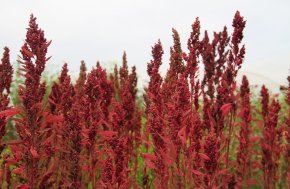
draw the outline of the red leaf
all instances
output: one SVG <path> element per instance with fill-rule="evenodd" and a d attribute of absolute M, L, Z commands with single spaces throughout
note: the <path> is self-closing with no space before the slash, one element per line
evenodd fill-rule
<path fill-rule="evenodd" d="M 221 108 L 222 114 L 224 117 L 227 116 L 227 115 L 229 112 L 231 108 L 231 103 L 227 103 L 229 104 L 224 104 Z"/>
<path fill-rule="evenodd" d="M 181 140 L 184 145 L 186 142 L 185 131 L 186 127 L 182 127 L 184 128 L 180 129 L 180 131 L 178 131 L 178 136 Z"/>
<path fill-rule="evenodd" d="M 231 169 L 229 168 L 226 169 L 218 171 L 218 174 L 225 174 Z"/>
<path fill-rule="evenodd" d="M 111 138 L 118 134 L 118 132 L 112 131 L 104 131 L 100 133 L 102 137 L 109 138 Z"/>
<path fill-rule="evenodd" d="M 12 170 L 12 172 L 19 175 L 24 171 L 24 167 L 22 166 L 17 168 L 16 168 Z"/>
<path fill-rule="evenodd" d="M 20 184 L 16 186 L 15 189 L 30 189 L 30 187 L 26 184 Z"/>
<path fill-rule="evenodd" d="M 199 156 L 205 160 L 209 161 L 210 159 L 208 156 L 202 153 L 199 153 Z"/>
<path fill-rule="evenodd" d="M 46 45 L 46 47 L 49 47 L 52 41 L 51 39 Z"/>
<path fill-rule="evenodd" d="M 63 121 L 63 117 L 61 116 L 53 115 L 51 114 L 47 116 L 46 119 L 47 123 L 50 123 L 59 122 Z"/>
<path fill-rule="evenodd" d="M 151 161 L 156 161 L 157 159 L 157 157 L 155 155 L 147 153 L 143 153 L 143 157 L 146 159 L 153 160 Z"/>
<path fill-rule="evenodd" d="M 196 175 L 202 176 L 204 174 L 202 173 L 201 172 L 196 170 L 192 170 L 192 173 Z"/>
<path fill-rule="evenodd" d="M 252 142 L 260 139 L 260 137 L 258 136 L 253 136 L 251 137 L 250 138 L 251 143 Z"/>
<path fill-rule="evenodd" d="M 32 57 L 35 55 L 33 53 L 24 48 L 22 48 L 22 52 L 29 57 L 33 58 Z"/>
<path fill-rule="evenodd" d="M 48 98 L 48 100 L 51 104 L 56 105 L 58 105 L 50 98 Z"/>
<path fill-rule="evenodd" d="M 9 165 L 7 166 L 12 165 L 16 165 L 17 163 L 18 162 L 14 159 L 10 158 L 6 160 L 6 165 Z"/>
<path fill-rule="evenodd" d="M 112 128 L 110 124 L 106 123 L 108 122 L 102 119 L 101 122 L 103 124 L 109 128 L 110 130 Z"/>
<path fill-rule="evenodd" d="M 5 144 L 10 145 L 16 145 L 21 144 L 24 142 L 21 140 L 13 140 L 5 142 Z"/>
<path fill-rule="evenodd" d="M 6 116 L 13 116 L 17 114 L 17 110 L 15 109 L 9 109 L 7 110 L 1 111 L 0 114 L 0 118 Z"/>
<path fill-rule="evenodd" d="M 31 147 L 30 150 L 31 155 L 32 153 L 32 157 L 37 159 L 38 157 L 39 159 L 39 155 L 35 149 Z"/>
<path fill-rule="evenodd" d="M 150 161 L 146 159 L 144 159 L 145 162 L 147 166 L 151 169 L 156 169 L 156 166 L 154 165 L 155 164 Z"/>

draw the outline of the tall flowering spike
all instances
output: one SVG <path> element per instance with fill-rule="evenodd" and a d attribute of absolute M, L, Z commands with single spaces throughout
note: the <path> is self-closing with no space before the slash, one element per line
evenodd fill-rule
<path fill-rule="evenodd" d="M 97 142 L 97 136 L 101 130 L 106 127 L 101 122 L 108 120 L 109 110 L 109 106 L 110 106 L 113 94 L 113 86 L 111 82 L 107 79 L 107 75 L 106 71 L 101 66 L 98 61 L 96 67 L 92 69 L 90 73 L 88 73 L 86 81 L 84 87 L 84 102 L 81 104 L 85 105 L 84 110 L 84 130 L 85 130 L 83 139 L 86 149 L 86 155 L 89 171 L 88 170 L 89 178 L 92 183 L 94 189 L 96 184 L 95 179 L 95 172 L 97 168 L 96 162 L 101 158 L 96 155 L 98 153 Z"/>
<path fill-rule="evenodd" d="M 171 74 L 175 74 L 182 73 L 184 70 L 184 66 L 182 52 L 181 46 L 180 39 L 178 32 L 173 28 L 172 30 L 173 34 L 172 33 L 174 44 L 172 48 L 171 46 L 170 53 L 170 68 L 171 72 L 174 72 Z"/>
<path fill-rule="evenodd" d="M 218 43 L 217 48 L 218 56 L 216 68 L 216 74 L 215 79 L 216 85 L 222 76 L 223 71 L 224 72 L 228 55 L 229 54 L 229 50 L 226 49 L 229 43 L 230 39 L 227 32 L 227 27 L 225 26 L 223 31 L 217 34 L 218 36 Z"/>
<path fill-rule="evenodd" d="M 43 177 L 43 170 L 39 169 L 39 165 L 45 161 L 40 161 L 40 157 L 48 156 L 47 152 L 43 150 L 44 144 L 48 136 L 44 130 L 46 122 L 40 120 L 45 119 L 44 106 L 42 102 L 46 90 L 45 87 L 45 83 L 41 83 L 40 81 L 43 70 L 44 71 L 47 60 L 46 56 L 49 43 L 44 36 L 44 32 L 40 29 L 36 23 L 36 18 L 31 14 L 28 30 L 27 28 L 26 40 L 21 50 L 21 60 L 18 61 L 22 64 L 22 70 L 24 73 L 25 81 L 24 86 L 19 91 L 23 104 L 19 109 L 21 115 L 23 115 L 15 124 L 16 129 L 22 142 L 20 145 L 22 149 L 21 160 L 23 161 L 18 165 L 22 167 L 26 170 L 24 173 L 24 182 L 32 188 L 36 188 L 39 187 L 40 181 Z"/>
<path fill-rule="evenodd" d="M 84 92 L 84 90 L 83 85 L 84 87 L 86 80 L 87 73 L 86 75 L 86 71 L 87 71 L 86 65 L 84 61 L 81 61 L 79 76 L 76 82 L 76 87 L 75 85 L 77 92 L 79 92 L 82 96 Z"/>
<path fill-rule="evenodd" d="M 8 94 L 9 92 L 10 94 L 10 87 L 12 80 L 13 69 L 11 64 L 10 63 L 10 58 L 9 51 L 8 47 L 5 47 L 4 50 L 3 56 L 1 60 L 0 69 L 0 79 L 1 77 L 0 84 L 0 93 L 2 94 L 4 90 L 5 88 Z"/>
<path fill-rule="evenodd" d="M 27 30 L 26 39 L 24 44 L 21 50 L 22 57 L 21 57 L 23 61 L 19 61 L 22 63 L 25 76 L 25 84 L 26 88 L 23 96 L 23 101 L 24 105 L 27 109 L 31 108 L 33 104 L 41 101 L 45 92 L 43 88 L 40 83 L 41 75 L 44 70 L 47 59 L 46 57 L 47 49 L 50 43 L 46 39 L 44 36 L 44 32 L 40 29 L 36 23 L 36 19 L 32 14 L 29 23 L 29 27 Z"/>
<path fill-rule="evenodd" d="M 199 60 L 198 62 L 198 57 L 200 53 L 201 44 L 199 40 L 200 32 L 200 25 L 199 18 L 196 18 L 195 22 L 192 25 L 192 31 L 188 40 L 188 44 L 187 47 L 189 51 L 189 53 L 188 57 L 186 57 L 187 64 L 186 67 L 186 75 L 189 75 L 190 77 L 191 90 L 193 91 L 193 90 L 195 83 L 195 79 L 196 73 L 198 70 L 198 66 Z"/>
<path fill-rule="evenodd" d="M 114 84 L 115 94 L 119 89 L 119 74 L 117 65 L 115 65 L 114 70 L 114 76 L 112 81 Z"/>
<path fill-rule="evenodd" d="M 261 94 L 262 99 L 261 104 L 262 102 L 262 114 L 265 118 L 268 113 L 269 96 L 268 90 L 265 86 L 264 84 L 261 89 L 260 96 Z"/>
<path fill-rule="evenodd" d="M 152 93 L 154 95 L 153 98 L 154 97 L 161 94 L 158 93 L 160 93 L 162 81 L 162 77 L 160 76 L 159 69 L 162 63 L 162 57 L 164 53 L 162 45 L 159 39 L 158 42 L 152 48 L 152 54 L 153 58 L 147 65 L 147 72 L 150 78 L 147 94 L 146 93 L 147 97 L 145 95 L 145 102 L 148 96 L 148 98 L 150 98 L 148 93 Z M 149 103 L 150 102 L 146 102 L 147 107 Z M 155 98 L 151 99 L 153 100 Z"/>
<path fill-rule="evenodd" d="M 103 116 L 107 117 L 108 113 L 108 107 L 110 104 L 113 92 L 113 88 L 112 83 L 108 80 L 107 79 L 107 74 L 105 69 L 104 71 L 98 62 L 97 66 L 88 74 L 87 79 L 85 86 L 85 92 L 87 96 L 89 101 L 94 108 L 92 109 L 98 108 L 95 106 L 97 106 L 96 102 L 97 100 L 101 108 L 101 115 L 100 119 L 105 117 L 101 117 Z"/>
<path fill-rule="evenodd" d="M 3 58 L 1 59 L 0 66 L 0 112 L 5 110 L 8 108 L 9 100 L 8 94 L 10 93 L 10 87 L 12 80 L 13 69 L 10 63 L 9 49 L 6 46 L 4 49 Z M 6 122 L 5 117 L 0 117 L 0 155 L 5 146 L 1 144 L 2 142 L 2 138 L 5 134 L 6 133 L 5 130 Z M 6 89 L 6 94 L 4 94 L 4 90 Z"/>
<path fill-rule="evenodd" d="M 204 149 L 205 155 L 206 155 L 210 158 L 204 160 L 204 164 L 206 175 L 204 178 L 204 183 L 205 181 L 206 188 L 212 188 L 216 186 L 217 176 L 217 172 L 219 168 L 218 158 L 220 157 L 219 153 L 220 149 L 219 148 L 220 144 L 220 140 L 216 135 L 214 130 L 215 129 L 211 127 L 208 135 L 206 136 L 204 145 Z"/>
<path fill-rule="evenodd" d="M 36 19 L 37 18 L 32 15 L 30 16 L 29 27 L 26 35 L 26 39 L 25 42 L 26 42 L 28 46 L 27 45 L 28 48 L 23 47 L 22 50 L 22 55 L 25 57 L 30 57 L 27 59 L 31 59 L 34 56 L 36 56 L 35 66 L 35 70 L 38 75 L 41 75 L 45 67 L 46 59 L 47 47 L 49 46 L 50 42 L 47 43 L 47 41 L 42 30 L 38 28 L 38 24 L 36 24 Z"/>
<path fill-rule="evenodd" d="M 241 42 L 244 36 L 243 35 L 243 31 L 245 27 L 246 21 L 243 20 L 245 19 L 241 16 L 239 11 L 238 10 L 235 14 L 234 19 L 232 25 L 234 28 L 234 32 L 232 37 L 232 41 L 234 52 L 234 54 L 238 54 L 239 52 L 239 45 Z"/>
<path fill-rule="evenodd" d="M 280 159 L 281 151 L 280 142 L 279 144 L 278 135 L 278 129 L 277 127 L 279 116 L 278 114 L 281 108 L 279 102 L 275 100 L 274 99 L 269 107 L 268 112 L 266 116 L 265 124 L 263 134 L 262 145 L 261 143 L 263 155 L 262 157 L 262 161 L 264 176 L 264 186 L 266 189 L 275 188 L 278 175 L 278 167 Z"/>
<path fill-rule="evenodd" d="M 192 31 L 190 35 L 190 39 L 189 37 L 187 45 L 188 50 L 191 50 L 192 48 L 196 50 L 198 50 L 200 47 L 199 39 L 200 33 L 200 22 L 198 16 L 195 21 L 192 25 Z"/>
<path fill-rule="evenodd" d="M 129 76 L 130 90 L 131 93 L 134 99 L 135 99 L 137 92 L 137 83 L 138 79 L 137 78 L 136 68 L 137 67 L 133 66 L 131 72 Z"/>
<path fill-rule="evenodd" d="M 129 75 L 127 60 L 127 56 L 125 51 L 123 54 L 122 60 L 123 58 L 122 65 L 120 68 L 119 72 L 120 76 L 120 80 L 121 84 L 125 82 Z"/>
<path fill-rule="evenodd" d="M 65 81 L 64 80 L 68 77 L 68 65 L 69 64 L 65 63 L 62 68 L 61 75 L 60 73 L 59 80 L 61 84 Z"/>
<path fill-rule="evenodd" d="M 106 159 L 103 165 L 103 168 L 101 176 L 102 176 L 102 181 L 106 188 L 113 188 L 113 183 L 114 173 L 113 160 L 111 156 L 109 154 L 106 158 Z"/>
<path fill-rule="evenodd" d="M 210 43 L 207 30 L 205 32 L 204 37 L 202 41 L 202 50 L 201 54 L 204 66 L 205 73 L 204 78 L 202 84 L 203 87 L 207 82 L 211 80 L 211 79 L 215 74 L 215 65 L 214 58 L 215 58 L 213 53 L 214 51 L 214 46 Z"/>
<path fill-rule="evenodd" d="M 250 166 L 251 153 L 250 148 L 250 135 L 251 129 L 250 131 L 251 121 L 251 114 L 250 95 L 250 91 L 249 84 L 248 80 L 246 76 L 243 76 L 242 83 L 240 90 L 242 92 L 240 92 L 242 100 L 241 105 L 242 109 L 241 110 L 242 114 L 241 115 L 242 122 L 241 123 L 239 135 L 240 136 L 239 141 L 239 146 L 237 156 L 237 168 L 236 170 L 238 178 L 237 178 L 239 186 L 241 187 L 245 187 L 248 185 L 246 181 L 250 179 L 250 171 L 251 173 Z"/>
<path fill-rule="evenodd" d="M 238 71 L 241 67 L 242 63 L 244 59 L 245 53 L 245 47 L 244 45 L 240 46 L 240 44 L 243 38 L 243 31 L 245 27 L 246 21 L 243 20 L 245 19 L 241 16 L 240 15 L 239 11 L 237 11 L 233 20 L 232 26 L 234 27 L 234 31 L 232 35 L 231 44 L 231 48 L 228 59 L 228 67 L 226 71 L 228 75 L 229 84 L 230 83 L 232 83 L 237 74 Z"/>
<path fill-rule="evenodd" d="M 147 121 L 146 125 L 149 132 L 152 136 L 154 147 L 154 153 L 158 159 L 154 163 L 157 168 L 156 171 L 157 182 L 161 188 L 167 188 L 168 177 L 165 163 L 162 157 L 162 153 L 166 151 L 165 143 L 162 138 L 164 135 L 164 129 L 163 125 L 164 125 L 162 117 L 162 101 L 161 90 L 162 78 L 159 73 L 159 68 L 162 62 L 163 49 L 160 40 L 152 47 L 152 53 L 153 59 L 147 65 L 147 71 L 150 78 L 148 89 L 146 91 L 145 97 L 146 107 Z"/>
<path fill-rule="evenodd" d="M 65 118 L 66 126 L 68 129 L 69 144 L 70 144 L 68 148 L 69 153 L 68 157 L 69 173 L 68 177 L 72 187 L 70 188 L 76 188 L 74 189 L 80 188 L 81 184 L 81 169 L 80 164 L 81 142 L 81 131 L 82 127 L 81 122 L 81 114 L 79 114 L 79 110 L 82 102 L 82 99 L 78 96 L 76 94 L 72 100 L 72 105 L 70 110 L 68 113 L 67 117 Z"/>

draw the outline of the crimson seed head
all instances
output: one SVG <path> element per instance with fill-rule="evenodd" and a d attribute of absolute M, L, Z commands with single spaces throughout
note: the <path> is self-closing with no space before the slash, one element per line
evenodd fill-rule
<path fill-rule="evenodd" d="M 171 69 L 173 73 L 182 73 L 184 70 L 184 66 L 182 52 L 181 46 L 180 39 L 178 32 L 174 29 L 172 29 L 173 34 L 172 34 L 174 42 L 174 44 L 172 48 L 171 46 L 170 53 L 170 69 Z"/>
<path fill-rule="evenodd" d="M 1 60 L 0 67 L 0 93 L 2 94 L 5 88 L 8 94 L 9 92 L 10 94 L 10 85 L 12 81 L 12 79 L 13 69 L 10 63 L 10 58 L 9 51 L 8 47 L 5 47 L 4 50 L 3 56 Z"/>
<path fill-rule="evenodd" d="M 232 38 L 232 43 L 234 46 L 234 53 L 237 54 L 238 54 L 239 48 L 238 46 L 241 42 L 243 38 L 243 31 L 245 27 L 246 21 L 243 20 L 245 19 L 241 16 L 239 11 L 238 10 L 235 14 L 234 19 L 232 25 L 234 28 L 234 32 Z"/>
<path fill-rule="evenodd" d="M 263 85 L 261 91 L 260 96 L 261 94 L 262 100 L 262 114 L 264 117 L 268 114 L 268 110 L 269 96 L 268 89 L 264 86 L 266 85 Z"/>

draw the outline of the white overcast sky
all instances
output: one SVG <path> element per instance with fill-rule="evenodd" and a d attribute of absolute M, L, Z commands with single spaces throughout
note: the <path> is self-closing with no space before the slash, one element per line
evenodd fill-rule
<path fill-rule="evenodd" d="M 165 52 L 163 69 L 163 73 L 168 69 L 169 49 L 172 44 L 171 30 L 172 26 L 179 31 L 183 45 L 183 49 L 186 50 L 187 39 L 190 33 L 191 25 L 196 17 L 200 18 L 202 30 L 207 29 L 210 33 L 221 30 L 225 24 L 231 33 L 232 29 L 231 24 L 235 11 L 239 10 L 247 21 L 245 32 L 246 58 L 241 72 L 257 75 L 259 79 L 263 78 L 273 84 L 286 84 L 286 78 L 289 73 L 290 63 L 290 0 L 284 0 L 198 0 L 120 0 L 84 0 L 80 1 L 72 0 L 16 0 L 1 1 L 0 12 L 0 47 L 8 46 L 11 51 L 11 58 L 14 62 L 24 41 L 30 13 L 34 14 L 40 27 L 44 30 L 47 39 L 52 39 L 53 43 L 50 47 L 48 54 L 53 56 L 49 64 L 51 69 L 59 69 L 64 62 L 68 62 L 71 72 L 77 73 L 81 60 L 85 60 L 89 69 L 99 60 L 106 67 L 114 62 L 120 63 L 123 51 L 127 52 L 129 66 L 136 65 L 140 79 L 144 83 L 148 78 L 146 72 L 146 66 L 151 58 L 151 47 L 159 38 L 163 44 Z"/>

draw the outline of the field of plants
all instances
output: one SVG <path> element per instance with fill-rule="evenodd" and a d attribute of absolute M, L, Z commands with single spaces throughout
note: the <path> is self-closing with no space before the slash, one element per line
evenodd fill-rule
<path fill-rule="evenodd" d="M 246 49 L 243 43 L 243 31 L 247 23 L 237 10 L 232 22 L 233 32 L 229 35 L 226 27 L 220 32 L 214 32 L 211 37 L 206 30 L 201 35 L 200 24 L 198 17 L 193 23 L 186 50 L 182 49 L 178 32 L 172 28 L 173 44 L 170 50 L 169 68 L 165 77 L 161 77 L 159 69 L 163 62 L 162 57 L 164 52 L 160 39 L 152 47 L 152 58 L 146 66 L 150 81 L 143 94 L 138 93 L 136 67 L 128 68 L 126 53 L 124 53 L 121 67 L 115 66 L 114 73 L 107 73 L 98 62 L 92 70 L 87 71 L 85 62 L 81 62 L 79 75 L 76 82 L 72 82 L 67 63 L 63 65 L 61 73 L 55 81 L 45 82 L 43 78 L 44 69 L 50 58 L 47 54 L 51 41 L 46 39 L 44 32 L 38 25 L 35 17 L 31 15 L 24 43 L 20 50 L 18 69 L 11 66 L 9 50 L 6 46 L 0 64 L 0 187 L 4 189 L 89 188 L 124 189 L 131 188 L 158 189 L 196 188 L 208 189 L 227 188 L 246 188 L 285 189 L 290 187 L 290 75 L 288 79 L 289 84 L 280 95 L 272 95 L 265 85 L 260 90 L 260 94 L 255 96 L 245 75 L 241 84 L 237 83 L 236 77 L 243 63 Z"/>

